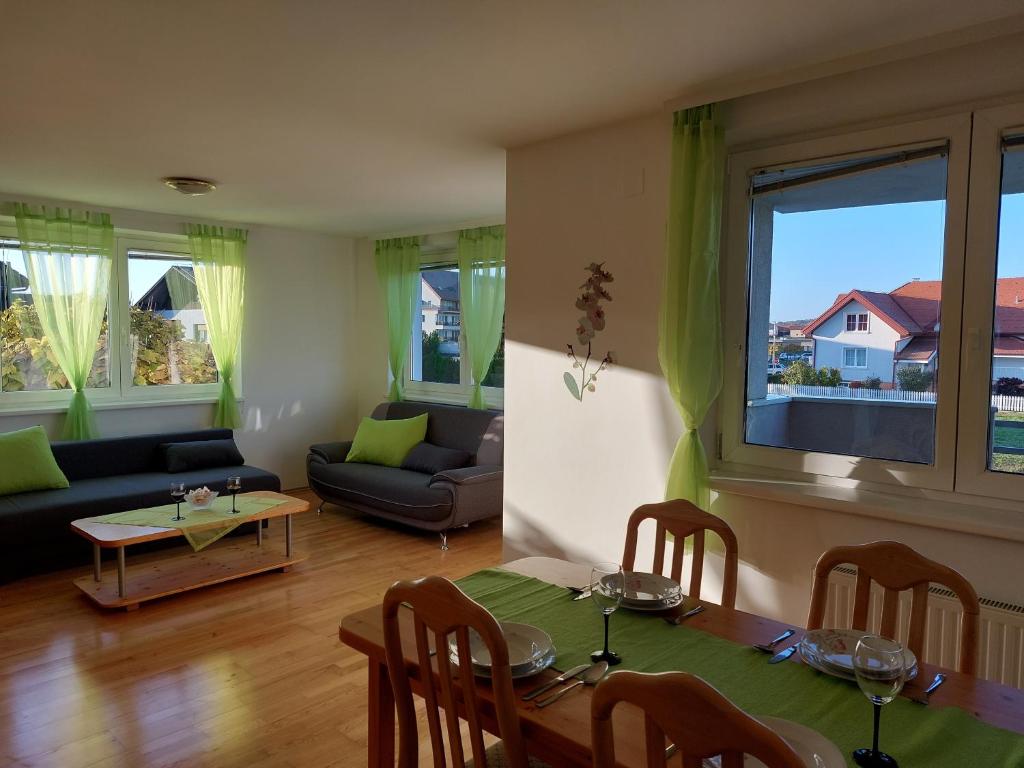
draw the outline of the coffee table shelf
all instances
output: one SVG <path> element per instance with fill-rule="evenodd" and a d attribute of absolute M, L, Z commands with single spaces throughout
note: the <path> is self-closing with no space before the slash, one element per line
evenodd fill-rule
<path fill-rule="evenodd" d="M 92 542 L 94 547 L 94 575 L 80 577 L 72 583 L 102 608 L 134 610 L 140 603 L 196 589 L 275 570 L 285 571 L 307 558 L 293 552 L 291 516 L 309 510 L 309 502 L 273 492 L 257 491 L 249 495 L 282 500 L 283 503 L 249 516 L 245 522 L 284 518 L 284 541 L 264 533 L 260 522 L 254 544 L 232 539 L 232 543 L 218 542 L 203 550 L 134 565 L 130 568 L 130 580 L 125 555 L 126 547 L 148 541 L 185 536 L 179 529 L 104 523 L 90 519 L 76 520 L 71 525 L 72 530 Z M 102 549 L 117 549 L 117 578 L 103 578 L 100 553 Z"/>

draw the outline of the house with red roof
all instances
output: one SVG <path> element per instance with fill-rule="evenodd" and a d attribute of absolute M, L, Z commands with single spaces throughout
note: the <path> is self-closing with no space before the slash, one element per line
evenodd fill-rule
<path fill-rule="evenodd" d="M 814 340 L 814 358 L 816 367 L 834 367 L 840 370 L 844 381 L 851 382 L 876 377 L 887 383 L 895 382 L 896 369 L 902 366 L 919 366 L 934 372 L 938 364 L 938 345 L 941 299 L 941 281 L 912 280 L 887 293 L 855 290 L 839 295 L 828 309 L 802 329 L 804 335 Z M 1010 376 L 1024 378 L 1024 277 L 997 279 L 996 300 L 996 335 L 993 360 L 993 379 Z"/>

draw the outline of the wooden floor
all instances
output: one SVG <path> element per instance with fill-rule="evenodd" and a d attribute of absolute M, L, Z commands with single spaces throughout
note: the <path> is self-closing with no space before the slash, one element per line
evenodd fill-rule
<path fill-rule="evenodd" d="M 149 603 L 134 612 L 101 612 L 70 583 L 91 566 L 0 585 L 0 766 L 94 767 L 207 766 L 230 768 L 362 766 L 366 761 L 365 661 L 337 640 L 337 624 L 346 613 L 378 603 L 385 589 L 397 579 L 435 573 L 455 578 L 500 562 L 500 521 L 490 521 L 453 532 L 448 553 L 440 551 L 438 536 L 388 526 L 328 506 L 320 517 L 313 512 L 295 517 L 296 548 L 311 556 L 289 573 L 270 573 Z M 273 521 L 268 536 L 283 537 L 283 523 Z M 295 493 L 315 503 L 312 493 Z M 168 550 L 144 557 L 167 557 Z M 128 574 L 130 584 L 132 557 L 129 549 Z"/>

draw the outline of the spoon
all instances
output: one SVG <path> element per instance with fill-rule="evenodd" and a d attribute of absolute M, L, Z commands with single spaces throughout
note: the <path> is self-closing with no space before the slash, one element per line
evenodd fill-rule
<path fill-rule="evenodd" d="M 592 665 L 582 674 L 581 678 L 554 694 L 536 702 L 538 707 L 544 707 L 553 703 L 572 690 L 583 685 L 594 686 L 607 674 L 609 664 L 605 661 L 601 661 Z"/>

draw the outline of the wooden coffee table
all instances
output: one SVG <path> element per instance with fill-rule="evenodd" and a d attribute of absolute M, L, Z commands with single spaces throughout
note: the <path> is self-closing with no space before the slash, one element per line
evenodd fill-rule
<path fill-rule="evenodd" d="M 104 523 L 89 518 L 71 522 L 71 530 L 92 542 L 94 553 L 94 574 L 76 579 L 73 583 L 101 607 L 134 610 L 143 602 L 272 570 L 288 571 L 293 565 L 304 560 L 306 556 L 293 554 L 292 537 L 292 515 L 309 511 L 310 505 L 306 501 L 270 491 L 257 491 L 241 495 L 273 499 L 280 499 L 285 502 L 248 516 L 245 522 L 284 517 L 284 548 L 279 541 L 264 543 L 263 525 L 257 526 L 255 547 L 247 543 L 215 544 L 203 550 L 133 566 L 129 586 L 125 558 L 125 547 L 141 543 L 184 536 L 181 529 Z M 117 579 L 104 580 L 101 565 L 102 549 L 117 549 Z M 205 527 L 216 528 L 216 523 Z"/>

